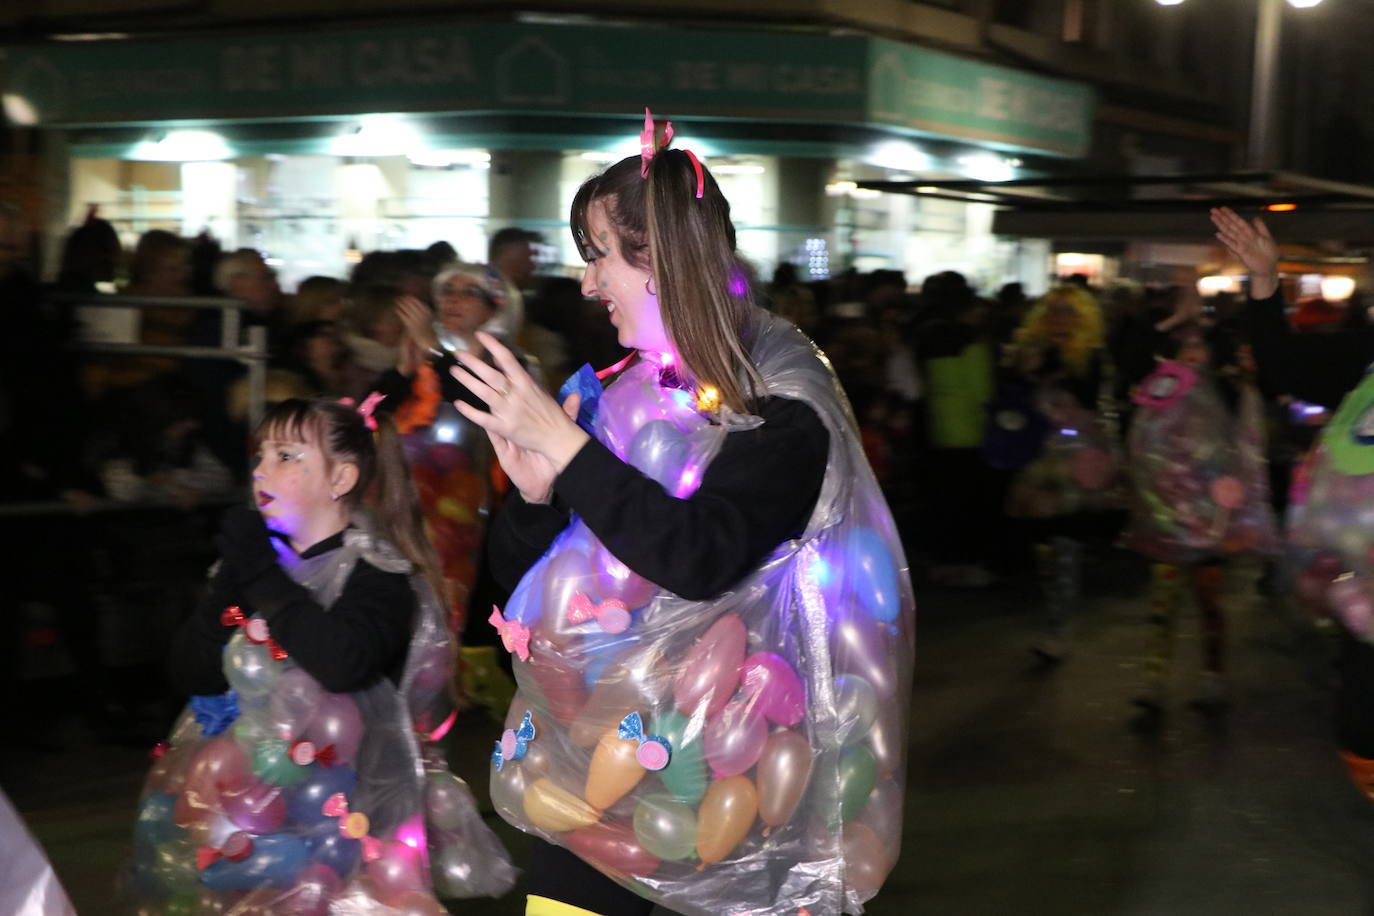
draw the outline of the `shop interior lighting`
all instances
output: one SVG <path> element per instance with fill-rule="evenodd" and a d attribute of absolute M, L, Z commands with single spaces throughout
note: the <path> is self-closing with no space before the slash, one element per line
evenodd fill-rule
<path fill-rule="evenodd" d="M 409 162 L 417 167 L 446 168 L 454 166 L 464 166 L 477 169 L 490 169 L 491 154 L 487 151 L 478 149 L 450 149 L 448 150 L 422 150 L 408 154 Z"/>
<path fill-rule="evenodd" d="M 1210 275 L 1199 278 L 1196 285 L 1199 294 L 1205 297 L 1225 293 L 1239 292 L 1241 287 L 1239 277 L 1224 275 Z"/>
<path fill-rule="evenodd" d="M 1289 202 L 1290 203 L 1278 203 L 1267 205 L 1265 209 L 1271 212 L 1285 212 L 1292 211 L 1297 209 L 1297 204 Z"/>
<path fill-rule="evenodd" d="M 141 161 L 187 162 L 224 160 L 234 158 L 234 152 L 222 135 L 207 130 L 172 130 L 155 140 L 137 143 L 129 158 Z"/>
<path fill-rule="evenodd" d="M 1348 300 L 1354 291 L 1356 285 L 1354 279 L 1350 277 L 1337 275 L 1324 276 L 1320 283 L 1322 298 L 1326 300 L 1335 302 Z"/>
<path fill-rule="evenodd" d="M 722 175 L 757 175 L 765 173 L 766 170 L 764 166 L 755 164 L 731 164 L 724 163 L 710 168 L 714 173 Z"/>
<path fill-rule="evenodd" d="M 1015 168 L 1021 164 L 1020 159 L 1011 159 L 988 153 L 979 153 L 960 157 L 958 163 L 962 174 L 971 179 L 988 182 L 1012 181 L 1016 176 Z"/>
<path fill-rule="evenodd" d="M 399 156 L 415 153 L 423 149 L 423 139 L 413 123 L 394 115 L 364 115 L 355 129 L 351 132 L 335 138 L 330 144 L 329 151 L 333 155 L 351 157 L 376 157 Z"/>
<path fill-rule="evenodd" d="M 933 163 L 931 157 L 911 142 L 900 140 L 889 140 L 878 144 L 871 150 L 865 160 L 868 164 L 887 169 L 915 172 L 920 172 L 931 168 Z"/>

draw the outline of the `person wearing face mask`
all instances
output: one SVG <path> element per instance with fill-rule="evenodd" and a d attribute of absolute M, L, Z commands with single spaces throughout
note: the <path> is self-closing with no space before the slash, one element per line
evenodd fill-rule
<path fill-rule="evenodd" d="M 504 818 L 536 837 L 529 873 L 528 914 L 646 914 L 655 906 L 692 914 L 830 912 L 857 907 L 876 892 L 895 861 L 901 824 L 886 814 L 900 809 L 915 604 L 895 527 L 862 451 L 854 418 L 830 367 L 799 330 L 757 308 L 737 257 L 728 204 L 708 169 L 688 150 L 669 149 L 647 116 L 641 155 L 621 161 L 582 185 L 571 208 L 572 232 L 585 261 L 582 293 L 600 302 L 629 358 L 597 374 L 585 366 L 566 386 L 562 404 L 548 395 L 494 338 L 479 336 L 495 365 L 462 351 L 455 374 L 488 408 L 458 402 L 459 411 L 486 430 L 514 489 L 492 531 L 490 557 L 496 575 L 514 591 L 490 619 L 512 656 L 519 687 L 491 773 L 492 801 Z"/>

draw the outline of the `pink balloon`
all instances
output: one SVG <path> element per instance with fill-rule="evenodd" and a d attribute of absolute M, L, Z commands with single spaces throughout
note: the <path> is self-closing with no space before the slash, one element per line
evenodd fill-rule
<path fill-rule="evenodd" d="M 873 686 L 880 699 L 890 698 L 897 693 L 900 673 L 895 656 L 897 640 L 885 627 L 856 605 L 847 608 L 836 618 L 832 635 L 832 649 L 836 673 L 848 673 L 857 675 Z"/>
<path fill-rule="evenodd" d="M 363 726 L 360 713 L 353 699 L 349 695 L 325 692 L 322 696 L 315 715 L 306 730 L 305 737 L 314 743 L 318 749 L 333 744 L 336 764 L 350 763 L 357 754 L 363 735 Z"/>
<path fill-rule="evenodd" d="M 401 896 L 393 905 L 398 912 L 398 916 L 448 916 L 449 911 L 440 904 L 431 894 L 421 891 L 411 891 Z"/>
<path fill-rule="evenodd" d="M 191 760 L 174 811 L 174 821 L 182 826 L 205 820 L 215 813 L 220 801 L 221 792 L 245 787 L 251 780 L 248 762 L 241 748 L 227 735 L 221 735 L 208 741 L 197 750 Z"/>
<path fill-rule="evenodd" d="M 768 737 L 768 727 L 762 712 L 753 702 L 741 701 L 729 704 L 719 716 L 709 720 L 704 734 L 704 749 L 707 760 L 716 778 L 721 779 L 744 773 L 758 761 Z"/>
<path fill-rule="evenodd" d="M 886 779 L 879 783 L 871 795 L 868 803 L 857 821 L 869 827 L 887 852 L 885 862 L 889 867 L 895 862 L 900 849 L 900 844 L 905 814 L 903 788 L 895 779 Z"/>
<path fill-rule="evenodd" d="M 408 893 L 426 888 L 421 876 L 421 852 L 395 840 L 383 844 L 382 852 L 379 858 L 367 864 L 365 873 L 375 882 L 381 901 L 393 906 Z"/>
<path fill-rule="evenodd" d="M 743 692 L 752 699 L 770 722 L 789 727 L 799 724 L 805 712 L 805 689 L 797 673 L 785 659 L 774 653 L 760 652 L 746 659 L 741 669 Z"/>
<path fill-rule="evenodd" d="M 563 838 L 568 848 L 589 863 L 602 870 L 623 875 L 650 875 L 659 868 L 660 860 L 641 847 L 631 826 L 623 823 L 599 823 L 567 834 Z"/>
<path fill-rule="evenodd" d="M 554 717 L 565 724 L 576 718 L 586 702 L 586 692 L 582 672 L 570 661 L 564 658 L 553 644 L 537 631 L 531 638 L 528 668 Z"/>
<path fill-rule="evenodd" d="M 729 614 L 716 621 L 695 644 L 684 659 L 674 690 L 677 709 L 690 717 L 704 702 L 707 716 L 714 716 L 722 710 L 733 694 L 739 681 L 747 637 L 745 626 L 737 615 Z"/>
<path fill-rule="evenodd" d="M 300 736 L 310 723 L 324 695 L 325 691 L 313 677 L 301 668 L 289 668 L 281 673 L 273 687 L 269 702 L 270 718 L 277 737 L 286 740 L 292 740 Z"/>
<path fill-rule="evenodd" d="M 299 873 L 287 898 L 278 903 L 276 911 L 291 916 L 326 916 L 332 901 L 342 886 L 342 878 L 329 866 L 319 863 L 312 863 L 304 867 Z"/>
<path fill-rule="evenodd" d="M 286 812 L 285 797 L 280 787 L 256 781 L 239 791 L 221 793 L 220 798 L 225 815 L 237 826 L 251 833 L 264 834 L 275 832 L 285 820 Z"/>
<path fill-rule="evenodd" d="M 889 861 L 891 854 L 871 828 L 861 823 L 855 822 L 845 826 L 843 833 L 843 851 L 845 862 L 845 882 L 867 898 L 879 889 L 892 867 Z"/>
<path fill-rule="evenodd" d="M 592 563 L 596 573 L 598 596 L 601 600 L 612 598 L 622 600 L 631 611 L 642 608 L 658 590 L 655 585 L 630 570 L 603 545 L 598 540 L 592 553 Z"/>

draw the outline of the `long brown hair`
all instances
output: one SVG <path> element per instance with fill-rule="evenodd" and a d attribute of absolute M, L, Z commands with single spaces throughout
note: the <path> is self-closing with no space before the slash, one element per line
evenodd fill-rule
<path fill-rule="evenodd" d="M 641 161 L 637 155 L 623 160 L 582 184 L 571 207 L 571 229 L 585 259 L 596 256 L 587 221 L 588 210 L 595 201 L 603 201 L 622 254 L 630 265 L 652 272 L 664 328 L 676 351 L 678 376 L 698 389 L 715 388 L 721 404 L 742 413 L 750 410 L 750 401 L 763 394 L 764 382 L 749 357 L 748 340 L 751 335 L 752 298 L 735 250 L 735 234 L 728 204 L 711 173 L 702 166 L 702 197 L 697 199 L 697 174 L 688 154 L 671 148 L 655 154 L 645 179 L 640 177 Z"/>
<path fill-rule="evenodd" d="M 396 428 L 387 417 L 377 416 L 378 428 L 375 436 L 352 406 L 325 399 L 290 398 L 272 407 L 258 425 L 254 440 L 273 439 L 314 443 L 322 450 L 328 470 L 341 463 L 352 463 L 359 469 L 356 485 L 341 498 L 350 510 L 366 503 L 385 536 L 421 573 L 442 605 L 445 601 L 445 590 L 438 559 L 426 535 L 418 497 Z"/>

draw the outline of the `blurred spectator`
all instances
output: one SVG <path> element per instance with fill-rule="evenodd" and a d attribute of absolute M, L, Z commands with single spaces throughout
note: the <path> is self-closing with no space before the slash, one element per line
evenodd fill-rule
<path fill-rule="evenodd" d="M 818 318 L 818 312 L 814 295 L 811 290 L 800 282 L 796 266 L 789 262 L 783 261 L 776 267 L 768 292 L 772 311 L 792 323 L 810 337 L 815 337 Z"/>
<path fill-rule="evenodd" d="M 186 296 L 190 294 L 191 265 L 190 260 L 190 244 L 184 239 L 166 230 L 150 230 L 141 236 L 136 246 L 130 265 L 130 281 L 124 292 L 130 295 L 147 296 Z"/>
<path fill-rule="evenodd" d="M 215 284 L 215 270 L 223 254 L 221 244 L 207 231 L 203 231 L 192 240 L 190 252 L 191 272 L 191 291 L 196 296 L 215 296 L 220 294 Z"/>
<path fill-rule="evenodd" d="M 441 240 L 433 243 L 425 249 L 426 253 L 440 269 L 449 263 L 459 259 L 457 251 L 449 242 Z"/>
<path fill-rule="evenodd" d="M 1021 282 L 1008 282 L 999 289 L 994 305 L 993 313 L 989 321 L 989 333 L 992 339 L 999 344 L 1009 341 L 1015 329 L 1019 327 L 1029 307 L 1029 301 Z"/>
<path fill-rule="evenodd" d="M 109 222 L 98 217 L 96 208 L 92 205 L 83 224 L 70 232 L 64 242 L 55 288 L 63 292 L 92 293 L 100 291 L 102 285 L 114 284 L 123 256 L 123 250 L 116 231 Z"/>
<path fill-rule="evenodd" d="M 525 291 L 529 289 L 535 268 L 532 246 L 543 238 L 538 234 L 518 227 L 506 227 L 493 234 L 488 243 L 488 264 L 503 276 L 508 286 L 505 305 L 483 329 L 507 341 L 517 343 L 525 350 L 528 342 L 522 336 L 525 324 Z"/>
<path fill-rule="evenodd" d="M 314 320 L 294 325 L 288 332 L 277 367 L 293 371 L 300 377 L 307 396 L 339 398 L 353 395 L 352 385 L 357 373 L 349 365 L 351 354 L 339 331 L 339 327 L 334 321 Z"/>
<path fill-rule="evenodd" d="M 349 328 L 344 337 L 356 374 L 350 386 L 355 394 L 365 393 L 380 374 L 397 366 L 405 329 L 397 310 L 397 303 L 402 293 L 395 286 L 373 285 L 354 292 L 349 313 Z"/>
<path fill-rule="evenodd" d="M 302 323 L 316 321 L 339 322 L 343 320 L 345 308 L 344 303 L 346 288 L 343 282 L 333 277 L 321 276 L 311 276 L 302 281 L 298 286 L 294 297 L 291 311 L 293 323 Z"/>

